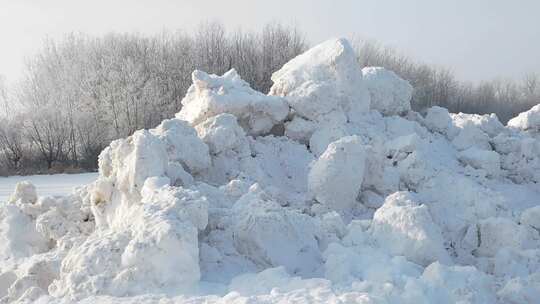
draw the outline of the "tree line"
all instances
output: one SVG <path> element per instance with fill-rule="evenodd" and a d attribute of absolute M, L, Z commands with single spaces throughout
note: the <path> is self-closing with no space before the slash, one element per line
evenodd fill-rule
<path fill-rule="evenodd" d="M 191 73 L 195 68 L 220 75 L 233 67 L 256 90 L 267 92 L 271 86 L 271 74 L 292 58 L 308 49 L 309 45 L 304 34 L 295 28 L 273 23 L 256 32 L 239 30 L 227 32 L 221 24 L 210 22 L 201 25 L 195 33 L 165 32 L 150 36 L 138 34 L 109 34 L 98 38 L 82 34 L 71 34 L 59 41 L 47 40 L 39 53 L 28 61 L 24 75 L 17 85 L 8 92 L 0 77 L 0 175 L 93 170 L 97 167 L 97 156 L 112 140 L 129 135 L 138 129 L 154 127 L 165 118 L 173 117 L 181 108 L 181 100 L 191 83 Z M 447 107 L 453 112 L 482 113 L 496 113 L 503 122 L 540 101 L 540 78 L 536 75 L 528 75 L 522 82 L 496 80 L 475 84 L 457 81 L 450 70 L 420 63 L 390 48 L 371 41 L 353 40 L 361 66 L 385 66 L 411 82 L 415 89 L 412 102 L 413 109 L 420 111 L 435 104 Z"/>

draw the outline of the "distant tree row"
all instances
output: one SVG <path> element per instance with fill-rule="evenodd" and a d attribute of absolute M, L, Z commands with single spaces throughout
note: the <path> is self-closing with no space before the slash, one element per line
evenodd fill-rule
<path fill-rule="evenodd" d="M 272 84 L 270 75 L 288 61 L 308 48 L 305 36 L 296 29 L 278 24 L 268 24 L 260 32 L 226 31 L 220 23 L 205 23 L 195 33 L 167 32 L 152 36 L 136 34 L 111 34 L 101 37 L 73 34 L 60 41 L 47 40 L 40 53 L 29 61 L 23 79 L 9 93 L 0 78 L 0 175 L 96 169 L 99 152 L 114 139 L 127 136 L 138 129 L 153 127 L 166 118 L 172 117 L 181 109 L 181 100 L 191 83 L 191 73 L 195 68 L 219 75 L 234 67 L 256 90 L 267 92 Z M 521 82 L 498 80 L 473 84 L 458 81 L 450 70 L 419 63 L 389 48 L 372 41 L 355 40 L 354 44 L 361 66 L 384 66 L 410 81 L 415 88 L 412 102 L 414 110 L 421 111 L 436 104 L 446 107 L 453 112 L 482 113 L 496 113 L 503 122 L 540 101 L 540 77 L 530 74 Z"/>

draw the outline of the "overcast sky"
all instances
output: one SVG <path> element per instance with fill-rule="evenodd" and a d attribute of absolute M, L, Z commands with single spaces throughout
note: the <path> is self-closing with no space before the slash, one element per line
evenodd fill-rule
<path fill-rule="evenodd" d="M 25 58 L 36 52 L 42 44 L 44 37 L 61 38 L 65 33 L 81 31 L 92 34 L 101 34 L 111 31 L 152 33 L 167 29 L 180 29 L 191 30 L 202 21 L 217 20 L 232 29 L 240 26 L 247 29 L 258 29 L 267 22 L 276 21 L 297 25 L 307 36 L 311 43 L 316 43 L 332 37 L 347 36 L 354 34 L 375 39 L 392 46 L 422 61 L 449 67 L 462 79 L 474 81 L 498 77 L 517 78 L 528 72 L 540 72 L 540 0 L 534 0 L 361 0 L 214 0 L 119 0 L 94 0 L 90 1 L 62 0 L 35 1 L 23 0 L 0 0 L 0 74 L 4 74 L 10 82 L 20 76 Z"/>

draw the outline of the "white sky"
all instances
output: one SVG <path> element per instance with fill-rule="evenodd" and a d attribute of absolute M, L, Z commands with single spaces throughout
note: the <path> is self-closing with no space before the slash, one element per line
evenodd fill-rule
<path fill-rule="evenodd" d="M 202 0 L 121 0 L 117 1 L 91 0 L 84 1 L 72 0 L 0 0 L 0 74 L 7 76 L 9 82 L 16 80 L 21 74 L 25 58 L 36 52 L 42 44 L 44 37 L 61 38 L 65 33 L 81 31 L 92 34 L 101 34 L 111 31 L 123 32 L 128 31 L 151 33 L 167 29 L 174 30 L 178 29 L 191 30 L 202 21 L 217 20 L 232 29 L 241 26 L 246 29 L 258 29 L 267 22 L 276 21 L 297 25 L 308 37 L 313 44 L 332 37 L 355 34 L 389 44 L 419 60 L 452 68 L 459 78 L 467 80 L 478 80 L 499 77 L 518 78 L 529 72 L 540 72 L 540 0 L 534 0 L 361 0 Z"/>

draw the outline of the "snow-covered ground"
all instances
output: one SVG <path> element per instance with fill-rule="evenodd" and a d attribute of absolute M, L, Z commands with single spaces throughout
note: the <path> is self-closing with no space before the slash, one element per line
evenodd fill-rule
<path fill-rule="evenodd" d="M 76 187 L 88 184 L 95 180 L 99 174 L 96 173 L 83 173 L 79 174 L 66 174 L 44 175 L 20 176 L 0 177 L 0 202 L 5 202 L 13 192 L 17 183 L 24 181 L 28 181 L 35 185 L 39 190 L 37 195 L 44 196 L 50 196 L 67 195 Z"/>
<path fill-rule="evenodd" d="M 410 110 L 411 86 L 392 72 L 381 68 L 359 68 L 354 51 L 345 39 L 327 41 L 290 61 L 272 76 L 274 84 L 268 96 L 252 89 L 233 69 L 221 76 L 195 71 L 181 111 L 152 130 L 139 130 L 127 138 L 114 141 L 99 156 L 99 174 L 94 182 L 63 197 L 39 197 L 32 183 L 17 183 L 14 195 L 0 207 L 0 296 L 3 302 L 86 303 L 316 303 L 412 304 L 423 303 L 515 304 L 538 303 L 540 293 L 540 107 L 535 107 L 502 125 L 495 115 L 453 114 L 441 107 L 431 107 L 425 116 Z M 50 192 L 46 184 L 37 188 L 39 194 Z"/>

